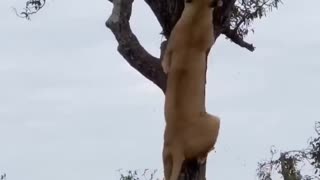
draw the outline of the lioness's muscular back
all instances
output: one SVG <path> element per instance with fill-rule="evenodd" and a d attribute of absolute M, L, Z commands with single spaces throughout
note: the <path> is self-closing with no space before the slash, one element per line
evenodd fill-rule
<path fill-rule="evenodd" d="M 205 112 L 205 79 L 206 58 L 207 54 L 206 53 L 213 43 L 213 30 L 211 14 L 212 10 L 204 10 L 204 8 L 187 8 L 191 5 L 186 5 L 186 8 L 171 34 L 171 38 L 168 45 L 168 53 L 170 53 L 171 62 L 169 69 L 165 104 L 166 118 L 176 118 L 181 115 L 189 117 L 194 115 L 198 116 L 200 113 Z"/>

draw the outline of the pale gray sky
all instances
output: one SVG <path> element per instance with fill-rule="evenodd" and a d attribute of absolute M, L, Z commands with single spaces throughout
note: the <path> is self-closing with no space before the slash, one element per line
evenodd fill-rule
<path fill-rule="evenodd" d="M 159 169 L 162 177 L 162 164 L 161 155 L 164 124 L 163 113 L 163 96 L 161 91 L 129 66 L 116 50 L 117 44 L 113 34 L 103 25 L 111 12 L 112 5 L 106 0 L 95 1 L 77 0 L 49 0 L 46 7 L 32 18 L 31 22 L 16 17 L 11 8 L 13 6 L 20 7 L 26 0 L 0 0 L 0 144 L 0 172 L 6 172 L 9 180 L 109 180 L 118 179 L 117 169 L 140 169 L 144 168 Z M 257 161 L 268 157 L 271 144 L 283 150 L 299 148 L 306 145 L 308 137 L 313 135 L 313 123 L 320 119 L 320 86 L 319 82 L 320 72 L 320 37 L 318 33 L 320 26 L 318 11 L 320 4 L 319 0 L 309 0 L 307 4 L 297 0 L 287 0 L 279 9 L 255 24 L 255 33 L 248 38 L 257 48 L 253 54 L 222 38 L 218 40 L 210 56 L 207 91 L 207 107 L 208 111 L 221 117 L 221 132 L 216 148 L 217 152 L 209 155 L 207 174 L 208 179 L 226 180 L 233 179 L 254 180 Z M 142 0 L 135 0 L 131 24 L 134 31 L 147 50 L 158 57 L 161 38 L 161 29 L 152 13 Z"/>

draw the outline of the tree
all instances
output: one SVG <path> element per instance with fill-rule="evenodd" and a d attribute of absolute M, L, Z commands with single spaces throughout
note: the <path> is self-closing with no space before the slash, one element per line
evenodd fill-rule
<path fill-rule="evenodd" d="M 133 0 L 109 0 L 113 5 L 113 10 L 110 17 L 106 22 L 106 26 L 111 30 L 118 42 L 118 51 L 129 64 L 146 78 L 156 84 L 164 93 L 166 89 L 166 75 L 164 74 L 160 65 L 163 53 L 166 47 L 167 40 L 162 41 L 160 48 L 161 53 L 159 58 L 153 56 L 144 49 L 137 38 L 131 30 L 129 22 L 131 14 Z M 223 7 L 216 9 L 213 13 L 213 22 L 215 30 L 215 37 L 217 38 L 223 34 L 228 39 L 242 47 L 250 51 L 254 51 L 255 47 L 251 44 L 245 41 L 244 39 L 249 32 L 255 32 L 251 26 L 252 22 L 256 19 L 265 16 L 269 12 L 278 7 L 280 0 L 223 0 Z M 145 0 L 145 1 L 151 9 L 156 17 L 162 28 L 162 35 L 168 40 L 172 29 L 179 18 L 184 7 L 184 0 Z M 191 160 L 184 163 L 181 173 L 181 178 L 186 180 L 205 179 L 205 170 L 206 164 L 199 166 L 196 160 Z M 43 8 L 45 4 L 46 0 L 28 0 L 23 11 L 19 13 L 16 11 L 17 15 L 30 20 L 30 16 Z"/>
<path fill-rule="evenodd" d="M 272 175 L 277 173 L 281 175 L 284 180 L 320 180 L 320 122 L 315 122 L 315 129 L 317 137 L 311 139 L 309 143 L 308 147 L 300 150 L 294 150 L 283 152 L 278 153 L 275 149 L 271 149 L 271 159 L 263 161 L 258 164 L 257 174 L 260 180 L 272 180 Z M 302 171 L 304 167 L 313 170 L 313 172 L 308 172 L 308 175 L 303 175 Z M 275 156 L 277 153 L 278 155 L 277 159 Z"/>
<path fill-rule="evenodd" d="M 0 172 L 0 180 L 6 180 L 6 173 L 1 174 Z"/>

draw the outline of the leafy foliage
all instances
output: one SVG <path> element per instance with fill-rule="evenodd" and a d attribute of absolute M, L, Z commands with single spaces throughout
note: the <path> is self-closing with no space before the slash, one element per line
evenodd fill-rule
<path fill-rule="evenodd" d="M 262 17 L 267 15 L 267 13 L 271 11 L 275 8 L 278 8 L 279 3 L 282 3 L 281 0 L 237 0 L 234 5 L 232 11 L 228 26 L 236 33 L 242 38 L 247 35 L 249 31 L 255 32 L 254 31 L 251 27 L 252 22 L 257 18 L 262 18 Z"/>
<path fill-rule="evenodd" d="M 30 15 L 37 13 L 39 10 L 43 8 L 46 2 L 46 0 L 28 0 L 25 5 L 25 7 L 23 11 L 19 13 L 18 13 L 16 9 L 14 8 L 15 13 L 16 11 L 17 16 L 21 17 L 22 18 L 27 18 L 25 19 L 30 20 Z"/>
<path fill-rule="evenodd" d="M 150 171 L 149 169 L 145 169 L 142 173 L 139 173 L 139 170 L 132 170 L 134 171 L 130 170 L 125 173 L 127 174 L 123 174 L 120 169 L 119 171 L 120 173 L 120 180 L 143 180 L 141 179 L 145 180 L 161 180 L 158 178 L 156 179 L 155 176 L 155 175 L 157 171 L 157 170 Z"/>
<path fill-rule="evenodd" d="M 279 3 L 281 3 L 281 0 L 234 0 L 235 3 L 228 18 L 225 22 L 224 27 L 231 30 L 235 33 L 241 38 L 247 35 L 249 31 L 253 32 L 253 28 L 250 27 L 254 19 L 259 18 L 259 19 L 267 15 L 267 12 L 271 11 L 275 8 L 278 8 Z M 19 13 L 15 10 L 18 16 L 30 20 L 30 16 L 38 12 L 45 4 L 47 0 L 28 0 L 25 7 L 23 11 Z M 174 1 L 173 4 L 177 4 Z M 108 0 L 111 1 L 113 0 Z M 177 1 L 179 0 L 174 0 Z"/>
<path fill-rule="evenodd" d="M 310 139 L 309 143 L 307 148 L 299 150 L 295 150 L 277 153 L 279 152 L 273 148 L 271 150 L 271 159 L 263 161 L 258 163 L 257 175 L 260 180 L 272 180 L 272 176 L 275 173 L 280 174 L 284 180 L 320 180 L 320 122 L 315 122 L 315 129 L 317 137 Z M 302 170 L 309 170 L 313 170 L 312 175 L 308 174 L 309 175 L 303 175 Z M 276 159 L 275 154 L 280 154 Z"/>

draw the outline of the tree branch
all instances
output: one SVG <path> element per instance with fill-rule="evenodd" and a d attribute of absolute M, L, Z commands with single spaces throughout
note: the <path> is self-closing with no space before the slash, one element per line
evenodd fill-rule
<path fill-rule="evenodd" d="M 155 15 L 163 30 L 163 35 L 168 39 L 173 28 L 176 23 L 180 17 L 182 13 L 184 6 L 184 0 L 173 0 L 174 4 L 171 0 L 144 0 L 149 6 Z M 215 31 L 215 37 L 218 38 L 222 34 L 223 34 L 236 44 L 251 51 L 255 51 L 255 47 L 253 45 L 246 42 L 238 34 L 233 32 L 230 28 L 229 23 L 231 13 L 236 1 L 237 0 L 223 0 L 223 6 L 215 9 L 213 13 L 213 22 Z"/>
<path fill-rule="evenodd" d="M 130 27 L 129 21 L 131 16 L 133 0 L 108 0 L 113 3 L 113 7 L 112 14 L 106 22 L 106 26 L 112 31 L 115 37 L 118 42 L 118 51 L 124 58 L 128 63 L 145 77 L 154 83 L 164 92 L 166 88 L 166 76 L 163 71 L 159 59 L 153 56 L 146 51 L 139 42 L 137 38 L 132 31 Z"/>
<path fill-rule="evenodd" d="M 255 47 L 251 44 L 243 40 L 244 39 L 240 37 L 235 31 L 236 30 L 232 30 L 229 28 L 225 28 L 222 33 L 226 35 L 227 39 L 228 38 L 233 42 L 244 48 L 248 49 L 250 51 L 254 51 L 255 49 Z"/>
<path fill-rule="evenodd" d="M 176 23 L 180 17 L 182 13 L 184 6 L 184 0 L 145 0 L 145 1 L 149 6 L 153 12 L 162 28 L 163 32 L 161 33 L 168 39 L 173 28 Z"/>
<path fill-rule="evenodd" d="M 232 10 L 236 1 L 237 0 L 223 0 L 223 6 L 215 9 L 213 13 L 213 20 L 215 35 L 215 37 L 217 37 L 221 34 L 223 29 L 229 25 L 230 17 Z"/>
<path fill-rule="evenodd" d="M 215 30 L 216 36 L 217 37 L 221 34 L 223 34 L 233 42 L 244 48 L 245 48 L 251 51 L 254 51 L 255 47 L 253 45 L 246 42 L 245 42 L 243 38 L 238 35 L 236 31 L 232 31 L 230 28 L 230 17 L 235 4 L 236 0 L 223 0 L 224 5 L 220 8 L 217 8 L 213 13 L 213 22 Z"/>

